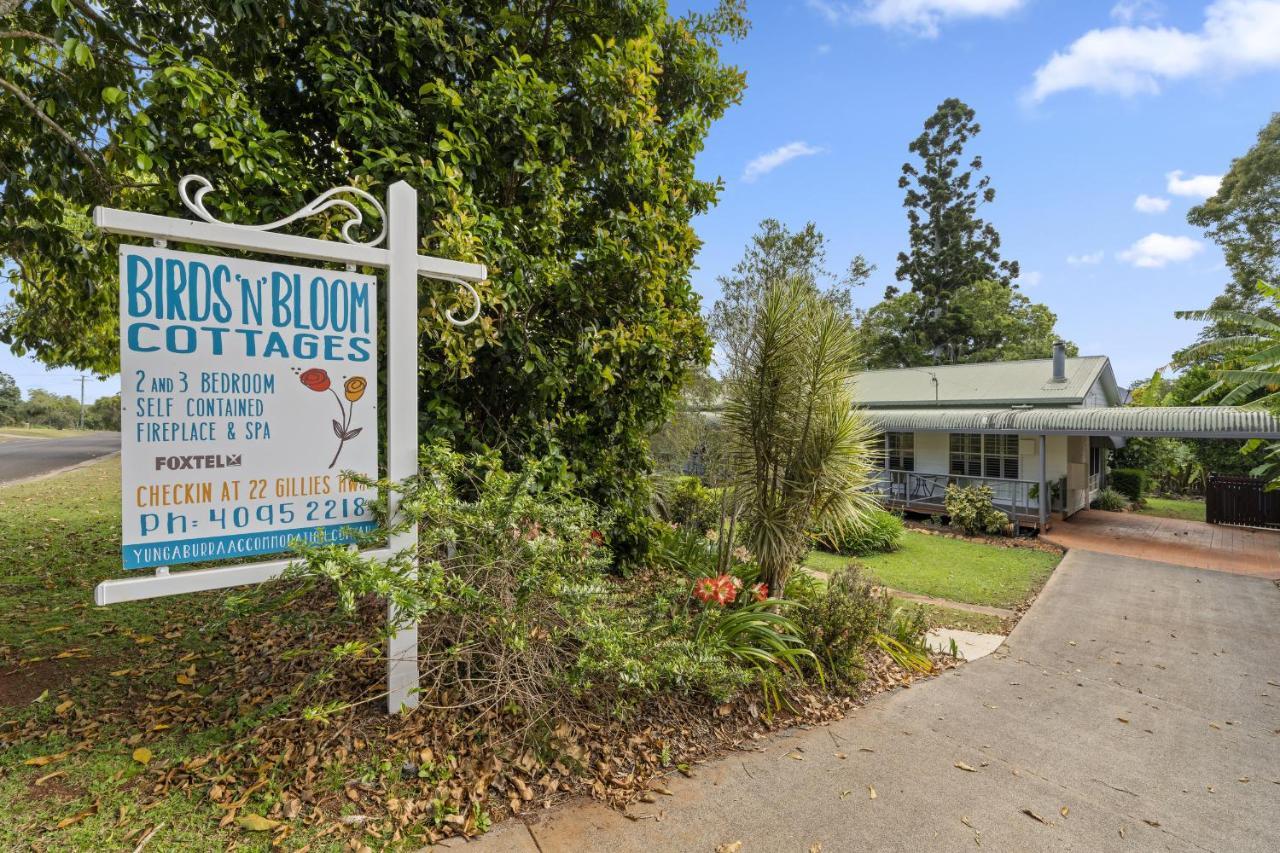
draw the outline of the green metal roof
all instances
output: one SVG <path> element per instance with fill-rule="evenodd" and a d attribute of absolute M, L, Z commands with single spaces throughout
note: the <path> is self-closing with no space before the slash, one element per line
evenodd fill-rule
<path fill-rule="evenodd" d="M 855 381 L 855 396 L 860 406 L 872 409 L 895 407 L 952 406 L 1001 406 L 1018 404 L 1061 406 L 1080 405 L 1099 377 L 1104 377 L 1104 387 L 1112 403 L 1117 402 L 1115 382 L 1106 356 L 1071 357 L 1065 360 L 1066 382 L 1052 382 L 1052 359 L 949 365 L 870 371 L 859 374 Z"/>
<path fill-rule="evenodd" d="M 1280 419 L 1265 412 L 1228 406 L 1191 407 L 1005 408 L 957 408 L 867 409 L 864 414 L 879 429 L 885 431 L 922 431 L 1146 437 L 1259 439 L 1280 440 Z"/>

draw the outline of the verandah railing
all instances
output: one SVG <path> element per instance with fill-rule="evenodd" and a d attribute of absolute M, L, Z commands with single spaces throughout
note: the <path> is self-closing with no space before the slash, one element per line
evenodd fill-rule
<path fill-rule="evenodd" d="M 888 501 L 907 511 L 933 512 L 945 507 L 946 486 L 953 484 L 962 487 L 981 485 L 991 488 L 994 504 L 1014 520 L 1039 517 L 1040 499 L 1039 483 L 1035 481 L 933 473 L 889 469 L 880 471 L 874 489 Z M 1050 508 L 1054 508 L 1051 497 Z"/>

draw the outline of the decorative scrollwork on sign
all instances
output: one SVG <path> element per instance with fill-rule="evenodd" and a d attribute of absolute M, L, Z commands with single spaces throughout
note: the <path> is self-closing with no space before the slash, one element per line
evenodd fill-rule
<path fill-rule="evenodd" d="M 461 320 L 455 317 L 452 311 L 445 311 L 445 318 L 453 325 L 460 327 L 466 326 L 475 321 L 479 314 L 482 306 L 481 300 L 477 290 L 471 283 L 461 279 L 443 276 L 431 276 L 433 278 L 454 283 L 468 291 L 473 301 L 473 309 L 468 317 Z"/>
<path fill-rule="evenodd" d="M 386 237 L 387 221 L 385 210 L 380 202 L 368 192 L 352 186 L 345 186 L 329 189 L 289 216 L 261 225 L 246 225 L 219 221 L 204 207 L 203 197 L 214 188 L 209 180 L 199 175 L 187 175 L 179 180 L 178 191 L 183 204 L 200 219 L 208 223 L 259 231 L 271 231 L 298 220 L 319 214 L 332 208 L 341 208 L 349 212 L 350 218 L 343 223 L 341 231 L 343 240 L 353 245 L 377 247 Z M 364 212 L 352 201 L 337 196 L 353 195 L 367 202 L 376 210 L 382 225 L 376 237 L 366 242 L 352 238 L 351 229 L 364 224 Z M 190 188 L 193 183 L 198 188 L 192 193 Z"/>

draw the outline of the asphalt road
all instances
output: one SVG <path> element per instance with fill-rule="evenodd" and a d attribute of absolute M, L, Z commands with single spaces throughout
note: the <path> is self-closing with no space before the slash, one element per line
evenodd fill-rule
<path fill-rule="evenodd" d="M 0 442 L 0 483 L 29 478 L 54 471 L 115 452 L 120 451 L 120 432 L 94 432 L 89 434 L 66 438 L 7 438 Z"/>
<path fill-rule="evenodd" d="M 523 823 L 508 820 L 466 851 L 657 853 L 661 851 L 708 851 L 741 840 L 741 853 L 764 851 L 1189 851 L 1280 851 L 1280 631 L 1280 588 L 1267 579 L 1072 550 L 1003 647 L 995 654 L 877 699 L 842 721 L 765 740 L 759 752 L 742 752 L 700 767 L 692 780 L 676 776 L 666 783 L 673 795 L 632 809 L 633 821 L 598 804 L 562 807 Z"/>

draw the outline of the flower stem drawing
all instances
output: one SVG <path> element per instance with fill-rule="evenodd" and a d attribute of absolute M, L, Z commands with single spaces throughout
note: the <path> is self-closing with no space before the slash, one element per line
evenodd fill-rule
<path fill-rule="evenodd" d="M 349 378 L 344 382 L 344 396 L 347 401 L 346 406 L 333 387 L 329 376 L 326 371 L 320 368 L 310 368 L 300 374 L 299 378 L 302 384 L 309 389 L 321 393 L 329 390 L 339 407 L 340 419 L 331 420 L 333 431 L 339 442 L 338 446 L 328 468 L 334 468 L 347 441 L 356 437 L 362 432 L 363 427 L 350 428 L 355 403 L 361 399 L 367 387 L 367 379 L 358 376 Z"/>

